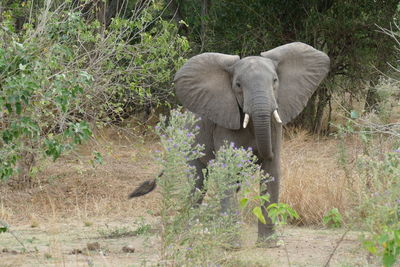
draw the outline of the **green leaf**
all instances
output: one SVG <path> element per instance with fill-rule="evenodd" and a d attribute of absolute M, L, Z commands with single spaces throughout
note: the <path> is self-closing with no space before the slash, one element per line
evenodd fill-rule
<path fill-rule="evenodd" d="M 271 209 L 277 209 L 278 208 L 278 204 L 277 203 L 274 203 L 270 204 L 267 208 L 268 213 Z"/>
<path fill-rule="evenodd" d="M 338 209 L 336 208 L 334 208 L 330 210 L 324 215 L 323 219 L 323 224 L 328 227 L 336 228 L 340 228 L 342 226 L 343 222 L 341 215 Z"/>
<path fill-rule="evenodd" d="M 296 211 L 289 206 L 289 214 L 292 218 L 296 219 L 299 219 L 300 217 Z"/>
<path fill-rule="evenodd" d="M 359 116 L 357 111 L 353 110 L 352 110 L 350 114 L 350 117 L 353 119 L 357 119 Z"/>
<path fill-rule="evenodd" d="M 12 111 L 12 107 L 10 103 L 6 103 L 5 105 L 8 112 L 11 113 Z"/>
<path fill-rule="evenodd" d="M 261 223 L 266 224 L 266 221 L 262 213 L 261 207 L 257 206 L 259 207 L 252 208 L 254 209 L 252 211 L 254 215 L 258 218 Z"/>
<path fill-rule="evenodd" d="M 379 243 L 383 243 L 388 241 L 389 237 L 388 238 L 388 234 L 382 234 L 378 240 Z"/>
<path fill-rule="evenodd" d="M 240 201 L 240 207 L 242 208 L 246 207 L 246 206 L 248 202 L 248 198 L 242 198 Z"/>
<path fill-rule="evenodd" d="M 0 233 L 3 233 L 8 231 L 8 227 L 5 226 L 1 226 L 0 229 Z"/>
<path fill-rule="evenodd" d="M 385 254 L 383 257 L 383 263 L 385 267 L 389 267 L 393 265 L 394 264 L 396 260 L 394 255 L 392 254 Z"/>
<path fill-rule="evenodd" d="M 369 240 L 367 240 L 363 242 L 364 247 L 372 254 L 376 255 L 377 251 L 377 249 L 374 242 Z"/>
<path fill-rule="evenodd" d="M 94 156 L 94 160 L 93 163 L 97 164 L 101 164 L 99 165 L 103 164 L 103 158 L 100 152 L 95 151 L 94 153 L 93 151 Z"/>
<path fill-rule="evenodd" d="M 22 110 L 22 106 L 20 102 L 16 102 L 15 104 L 16 110 L 16 112 L 19 116 L 21 114 Z"/>

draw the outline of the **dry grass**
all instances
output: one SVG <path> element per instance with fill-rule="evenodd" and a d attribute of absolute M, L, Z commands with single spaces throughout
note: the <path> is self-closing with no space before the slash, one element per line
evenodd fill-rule
<path fill-rule="evenodd" d="M 323 216 L 329 210 L 333 208 L 337 208 L 342 212 L 348 208 L 349 204 L 348 194 L 349 186 L 344 169 L 338 165 L 338 141 L 331 138 L 320 138 L 310 135 L 303 131 L 300 131 L 295 134 L 290 131 L 284 143 L 282 157 L 282 170 L 281 201 L 289 204 L 297 211 L 301 218 L 300 223 L 305 225 L 314 224 L 320 224 Z"/>
<path fill-rule="evenodd" d="M 125 133 L 113 130 L 97 133 L 97 141 L 83 146 L 77 151 L 78 159 L 73 155 L 66 156 L 55 162 L 49 162 L 43 163 L 36 177 L 38 186 L 22 190 L 16 190 L 4 185 L 0 185 L 0 218 L 14 224 L 29 223 L 34 227 L 41 223 L 51 220 L 65 221 L 71 218 L 89 221 L 93 218 L 107 217 L 118 218 L 145 216 L 152 214 L 158 214 L 159 196 L 157 192 L 132 200 L 127 200 L 128 193 L 144 180 L 153 178 L 159 173 L 159 167 L 154 158 L 154 151 L 160 148 L 158 142 L 151 136 L 144 138 L 133 138 Z M 290 204 L 301 216 L 300 225 L 311 225 L 320 224 L 323 216 L 327 211 L 335 207 L 343 213 L 351 206 L 349 191 L 351 191 L 349 179 L 354 179 L 350 165 L 340 166 L 339 159 L 340 141 L 332 138 L 320 138 L 308 135 L 307 132 L 290 129 L 286 131 L 282 157 L 282 168 L 281 201 Z M 354 137 L 346 141 L 346 151 L 350 160 L 360 153 L 360 146 Z M 104 164 L 95 166 L 91 164 L 92 156 L 91 150 L 100 151 L 104 158 Z"/>
<path fill-rule="evenodd" d="M 347 136 L 344 140 L 339 140 L 332 137 L 321 137 L 309 135 L 307 132 L 290 129 L 286 132 L 286 138 L 283 146 L 282 165 L 282 179 L 280 201 L 287 203 L 293 207 L 299 214 L 301 218 L 298 224 L 303 225 L 312 225 L 321 224 L 324 214 L 333 208 L 337 208 L 345 216 L 355 216 L 353 207 L 359 204 L 360 195 L 367 185 L 362 180 L 358 173 L 357 162 L 360 156 L 366 153 L 370 153 L 382 155 L 390 150 L 396 140 L 384 135 L 377 136 L 364 144 L 358 135 Z"/>
<path fill-rule="evenodd" d="M 332 137 L 320 137 L 312 135 L 303 130 L 290 128 L 285 130 L 285 136 L 282 150 L 281 163 L 281 168 L 282 172 L 280 190 L 280 201 L 288 204 L 294 208 L 300 216 L 300 219 L 294 223 L 298 225 L 321 225 L 323 216 L 330 210 L 337 207 L 341 213 L 345 214 L 351 209 L 354 199 L 354 194 L 356 175 L 353 170 L 355 159 L 361 152 L 361 145 L 356 137 L 345 140 L 339 140 Z M 251 203 L 252 206 L 247 209 L 243 214 L 243 219 L 249 223 L 256 220 L 250 209 L 257 203 Z M 256 196 L 258 193 L 258 184 L 252 184 L 253 189 L 248 196 Z M 340 163 L 340 158 L 343 157 L 342 153 L 346 153 L 346 163 Z"/>
<path fill-rule="evenodd" d="M 160 148 L 157 142 L 148 141 L 144 143 L 142 139 L 133 140 L 125 134 L 114 131 L 103 132 L 96 141 L 80 147 L 77 152 L 78 158 L 74 155 L 68 155 L 54 162 L 46 162 L 42 163 L 35 178 L 37 185 L 33 187 L 20 190 L 15 190 L 6 185 L 0 185 L 0 218 L 12 224 L 24 224 L 28 223 L 34 225 L 39 221 L 44 222 L 51 220 L 64 221 L 72 218 L 86 220 L 87 218 L 108 216 L 115 218 L 120 218 L 143 216 L 148 216 L 148 212 L 157 211 L 158 203 L 158 194 L 152 194 L 132 201 L 127 199 L 128 193 L 143 181 L 155 177 L 159 171 L 152 152 Z M 91 162 L 93 158 L 91 150 L 99 151 L 103 155 L 104 163 L 100 165 L 93 165 Z"/>

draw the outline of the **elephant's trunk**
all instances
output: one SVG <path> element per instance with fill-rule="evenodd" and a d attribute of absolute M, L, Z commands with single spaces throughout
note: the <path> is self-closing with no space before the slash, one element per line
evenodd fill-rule
<path fill-rule="evenodd" d="M 270 101 L 263 98 L 259 98 L 254 101 L 252 116 L 256 140 L 257 147 L 259 152 L 264 159 L 272 160 L 273 156 L 272 146 L 271 123 L 271 115 L 275 108 L 270 104 L 265 105 Z"/>

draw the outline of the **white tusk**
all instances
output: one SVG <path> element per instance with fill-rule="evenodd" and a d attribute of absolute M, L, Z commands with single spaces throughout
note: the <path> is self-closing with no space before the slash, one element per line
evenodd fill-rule
<path fill-rule="evenodd" d="M 276 121 L 280 124 L 282 124 L 281 118 L 280 117 L 276 109 L 273 113 L 273 115 Z"/>
<path fill-rule="evenodd" d="M 246 128 L 249 121 L 249 114 L 246 113 L 244 119 L 243 124 L 243 128 Z"/>

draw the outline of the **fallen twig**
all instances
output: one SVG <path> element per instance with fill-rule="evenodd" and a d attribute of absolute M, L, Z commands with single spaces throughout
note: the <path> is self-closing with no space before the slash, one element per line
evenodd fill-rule
<path fill-rule="evenodd" d="M 334 249 L 329 256 L 328 260 L 327 261 L 324 266 L 324 267 L 328 267 L 331 260 L 336 251 L 340 244 L 343 240 L 345 236 L 348 232 L 350 230 L 346 230 L 343 234 L 340 239 L 337 243 Z"/>

